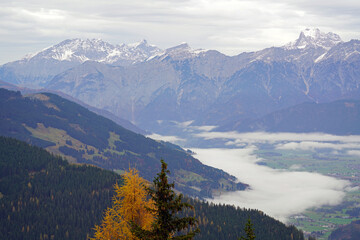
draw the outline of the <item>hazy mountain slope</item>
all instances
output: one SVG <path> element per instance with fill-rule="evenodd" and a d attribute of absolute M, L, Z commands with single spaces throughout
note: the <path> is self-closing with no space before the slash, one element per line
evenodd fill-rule
<path fill-rule="evenodd" d="M 244 189 L 246 185 L 239 183 L 235 184 L 235 178 L 220 170 L 205 165 L 180 148 L 158 142 L 127 130 L 107 119 L 93 113 L 77 104 L 50 93 L 33 94 L 23 97 L 20 93 L 0 89 L 0 131 L 0 135 L 14 137 L 45 148 L 52 153 L 59 154 L 74 162 L 92 164 L 106 169 L 123 171 L 129 168 L 129 166 L 136 167 L 146 179 L 151 180 L 160 169 L 160 159 L 165 159 L 173 173 L 172 178 L 176 182 L 178 189 L 188 194 L 202 197 L 211 196 L 214 190 L 227 190 Z"/>
<path fill-rule="evenodd" d="M 113 121 L 117 124 L 131 131 L 144 135 L 148 134 L 149 133 L 145 131 L 136 126 L 129 121 L 125 119 L 119 117 L 104 109 L 102 109 L 96 108 L 85 103 L 65 93 L 53 90 L 45 89 L 32 89 L 23 87 L 19 87 L 13 84 L 8 83 L 1 81 L 0 82 L 0 88 L 2 88 L 13 91 L 19 91 L 23 94 L 33 94 L 37 93 L 46 92 L 53 93 L 62 97 L 68 100 L 76 103 L 84 107 L 97 114 L 109 119 Z"/>
<path fill-rule="evenodd" d="M 277 62 L 269 63 L 261 61 L 257 61 L 252 63 L 247 67 L 239 71 L 224 83 L 221 92 L 213 105 L 211 105 L 206 115 L 200 118 L 202 124 L 223 125 L 239 119 L 256 118 L 276 110 L 309 100 L 309 97 L 304 94 L 302 85 L 297 74 L 298 69 L 295 64 L 288 62 Z"/>
<path fill-rule="evenodd" d="M 110 206 L 113 193 L 113 184 L 120 180 L 120 176 L 111 172 L 91 166 L 69 164 L 65 161 L 51 155 L 44 150 L 10 138 L 0 137 L 0 202 L 1 206 L 0 211 L 0 238 L 9 240 L 26 239 L 86 239 L 92 235 L 94 225 L 100 223 L 105 209 Z M 201 232 L 195 239 L 200 240 L 218 240 L 237 239 L 240 235 L 245 236 L 243 229 L 248 218 L 250 217 L 254 225 L 256 237 L 265 240 L 277 239 L 282 240 L 303 240 L 303 234 L 294 227 L 288 227 L 284 224 L 256 210 L 251 210 L 236 208 L 232 206 L 216 205 L 193 200 L 185 197 L 185 201 L 190 201 L 195 207 L 196 215 L 199 220 Z"/>
<path fill-rule="evenodd" d="M 309 86 L 309 91 L 308 95 L 319 101 L 331 101 L 335 99 L 348 98 L 352 98 L 359 99 L 360 93 L 360 40 L 353 40 L 351 41 L 339 44 L 329 50 L 314 66 L 309 74 L 309 78 L 308 82 Z"/>
<path fill-rule="evenodd" d="M 257 120 L 249 120 L 239 121 L 234 125 L 225 126 L 218 130 L 235 130 L 241 132 L 263 131 L 270 132 L 322 132 L 340 135 L 360 134 L 360 101 L 352 100 L 341 100 L 329 103 L 305 103 L 271 113 Z"/>

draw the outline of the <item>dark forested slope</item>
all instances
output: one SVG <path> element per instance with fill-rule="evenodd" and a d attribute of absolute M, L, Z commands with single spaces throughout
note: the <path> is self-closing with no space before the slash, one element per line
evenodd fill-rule
<path fill-rule="evenodd" d="M 85 239 L 90 235 L 95 224 L 99 224 L 104 210 L 111 204 L 112 186 L 121 177 L 112 172 L 87 165 L 70 164 L 58 157 L 53 156 L 44 150 L 10 138 L 0 137 L 0 239 Z M 195 208 L 196 216 L 199 221 L 201 232 L 194 240 L 231 240 L 244 235 L 243 229 L 249 216 L 253 222 L 257 239 L 266 240 L 303 240 L 303 234 L 294 227 L 288 227 L 256 210 L 245 210 L 230 206 L 209 204 L 187 198 Z"/>
<path fill-rule="evenodd" d="M 58 157 L 53 156 L 39 147 L 31 147 L 27 144 L 10 138 L 0 137 L 0 229 L 0 239 L 85 239 L 91 231 L 91 226 L 101 221 L 103 209 L 110 204 L 113 185 L 121 177 L 117 174 L 91 166 L 81 165 L 72 165 Z"/>

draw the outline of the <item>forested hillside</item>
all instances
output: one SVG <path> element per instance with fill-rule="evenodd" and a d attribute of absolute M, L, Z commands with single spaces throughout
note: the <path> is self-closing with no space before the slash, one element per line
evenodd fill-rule
<path fill-rule="evenodd" d="M 76 164 L 70 164 L 58 157 L 53 156 L 44 150 L 10 138 L 0 137 L 0 202 L 1 206 L 0 215 L 0 239 L 83 239 L 92 234 L 92 228 L 101 221 L 103 212 L 111 203 L 112 187 L 115 182 L 120 180 L 120 176 L 112 172 L 100 169 L 96 167 Z M 257 239 L 268 240 L 292 240 L 303 239 L 303 234 L 293 227 L 288 227 L 256 210 L 245 210 L 230 206 L 210 204 L 195 200 L 188 199 L 195 207 L 196 216 L 199 220 L 201 232 L 195 239 L 200 240 L 205 239 L 209 240 L 236 239 L 240 236 L 244 236 L 243 228 L 249 216 L 253 222 Z"/>
<path fill-rule="evenodd" d="M 248 219 L 250 218 L 255 230 L 256 239 L 263 240 L 297 240 L 304 239 L 303 233 L 294 227 L 292 226 L 288 226 L 266 215 L 260 211 L 252 209 L 244 209 L 228 205 L 216 205 L 212 203 L 206 203 L 191 199 L 187 200 L 194 206 L 201 231 L 195 238 L 197 240 L 204 240 L 215 239 L 224 240 L 237 239 L 241 236 L 246 236 L 244 228 Z"/>
<path fill-rule="evenodd" d="M 101 220 L 103 210 L 110 204 L 112 189 L 115 182 L 119 180 L 120 176 L 114 173 L 91 166 L 70 164 L 59 157 L 55 157 L 44 150 L 37 147 L 31 147 L 27 144 L 10 138 L 0 137 L 0 207 L 0 239 L 85 239 L 91 232 L 91 228 Z"/>
<path fill-rule="evenodd" d="M 235 183 L 235 178 L 221 170 L 204 165 L 181 148 L 167 143 L 159 142 L 128 130 L 116 124 L 112 121 L 96 114 L 77 104 L 69 101 L 54 94 L 46 93 L 23 96 L 18 92 L 9 91 L 4 89 L 0 89 L 0 135 L 13 137 L 44 148 L 50 152 L 64 157 L 72 162 L 92 164 L 107 169 L 120 172 L 135 166 L 146 180 L 151 180 L 160 168 L 159 159 L 167 159 L 169 169 L 175 174 L 171 177 L 177 184 L 177 189 L 187 194 L 200 197 L 210 197 L 215 189 L 224 191 L 245 189 L 247 185 L 240 183 Z"/>

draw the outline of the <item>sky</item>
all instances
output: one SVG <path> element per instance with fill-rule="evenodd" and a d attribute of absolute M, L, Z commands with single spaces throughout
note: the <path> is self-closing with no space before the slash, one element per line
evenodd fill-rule
<path fill-rule="evenodd" d="M 100 1 L 86 0 L 0 0 L 0 64 L 19 59 L 30 53 L 36 52 L 70 38 L 99 38 L 112 44 L 133 43 L 146 39 L 149 43 L 164 49 L 186 42 L 193 48 L 214 49 L 228 55 L 236 55 L 245 51 L 254 51 L 273 46 L 281 46 L 297 38 L 302 29 L 316 27 L 325 32 L 333 32 L 339 34 L 343 40 L 360 39 L 360 0 L 344 0 L 340 1 L 328 0 L 245 0 L 134 0 L 130 1 L 118 0 L 104 0 Z"/>

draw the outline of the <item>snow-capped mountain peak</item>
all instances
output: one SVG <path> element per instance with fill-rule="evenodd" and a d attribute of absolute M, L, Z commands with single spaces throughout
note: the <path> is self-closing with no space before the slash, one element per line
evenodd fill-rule
<path fill-rule="evenodd" d="M 342 42 L 342 41 L 339 35 L 330 32 L 328 33 L 321 32 L 318 28 L 308 28 L 306 29 L 300 33 L 299 38 L 295 41 L 290 43 L 285 46 L 286 49 L 296 49 L 315 48 L 319 48 L 317 47 L 323 48 L 327 50 L 336 45 Z"/>
<path fill-rule="evenodd" d="M 43 50 L 35 55 L 31 56 L 28 60 L 35 59 L 52 59 L 60 61 L 72 61 L 81 63 L 90 60 L 98 61 L 105 57 L 106 55 L 114 49 L 114 46 L 99 39 L 84 39 L 77 38 L 75 39 L 71 39 L 65 40 L 57 44 Z"/>
<path fill-rule="evenodd" d="M 47 48 L 35 54 L 27 55 L 23 60 L 27 61 L 45 59 L 50 59 L 60 61 L 65 61 L 82 63 L 86 61 L 91 61 L 102 62 L 110 64 L 129 64 L 143 61 L 154 55 L 155 55 L 163 51 L 162 50 L 153 45 L 149 45 L 146 40 L 142 40 L 141 42 L 130 44 L 113 45 L 100 39 L 84 39 L 77 38 L 73 39 L 69 39 Z"/>
<path fill-rule="evenodd" d="M 146 39 L 144 39 L 139 42 L 128 44 L 128 46 L 133 48 L 137 48 L 145 46 L 152 46 L 150 45 L 149 45 Z"/>
<path fill-rule="evenodd" d="M 159 54 L 156 56 L 161 58 L 159 59 L 165 59 L 166 57 L 170 57 L 174 60 L 182 60 L 190 58 L 193 58 L 198 56 L 202 53 L 204 53 L 208 51 L 209 50 L 199 49 L 193 49 L 185 42 L 182 43 L 176 46 L 167 49 L 161 54 Z"/>
<path fill-rule="evenodd" d="M 308 28 L 301 32 L 302 35 L 308 38 L 316 39 L 320 38 L 323 33 L 321 33 L 321 31 L 317 28 Z"/>

